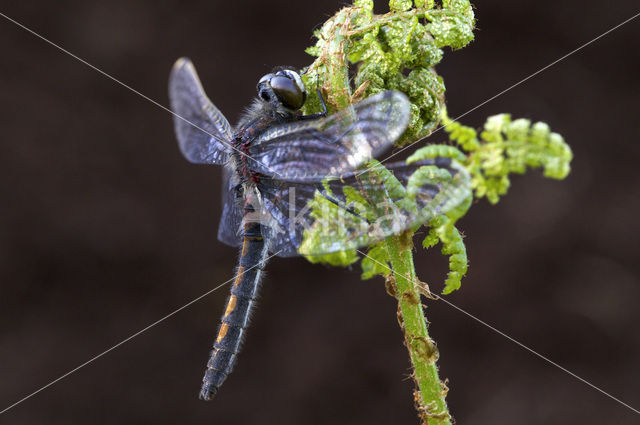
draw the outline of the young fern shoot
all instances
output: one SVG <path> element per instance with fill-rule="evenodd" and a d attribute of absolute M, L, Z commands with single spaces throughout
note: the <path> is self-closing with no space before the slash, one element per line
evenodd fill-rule
<path fill-rule="evenodd" d="M 422 424 L 441 425 L 453 423 L 445 399 L 449 388 L 439 379 L 437 366 L 438 350 L 429 335 L 420 296 L 433 296 L 415 275 L 412 235 L 422 224 L 430 229 L 422 243 L 424 249 L 442 244 L 441 253 L 449 258 L 449 270 L 442 293 L 447 294 L 460 288 L 463 276 L 467 273 L 468 261 L 462 234 L 456 227 L 456 221 L 467 213 L 474 200 L 486 197 L 493 205 L 508 191 L 510 173 L 523 173 L 530 168 L 542 168 L 545 177 L 563 179 L 570 172 L 571 150 L 559 134 L 551 132 L 546 124 L 520 119 L 513 121 L 508 113 L 489 117 L 480 136 L 474 129 L 453 121 L 446 114 L 444 81 L 433 68 L 443 59 L 443 48 L 459 49 L 472 42 L 475 22 L 472 5 L 466 0 L 389 0 L 389 12 L 381 15 L 373 14 L 373 0 L 355 0 L 351 6 L 341 9 L 314 34 L 318 41 L 306 51 L 316 58 L 302 77 L 309 93 L 313 93 L 318 83 L 331 111 L 339 110 L 366 97 L 389 90 L 396 90 L 405 94 L 410 102 L 409 126 L 394 146 L 408 145 L 423 139 L 443 125 L 450 139 L 448 144 L 430 144 L 422 147 L 406 160 L 407 164 L 425 163 L 403 184 L 393 183 L 394 203 L 405 206 L 414 201 L 415 188 L 450 182 L 442 192 L 454 203 L 441 207 L 435 215 L 422 215 L 426 220 L 370 246 L 366 254 L 354 248 L 321 256 L 307 256 L 310 261 L 342 266 L 361 261 L 363 280 L 378 275 L 385 277 L 389 291 L 398 299 L 398 315 L 411 361 L 415 383 L 414 400 Z M 316 217 L 329 221 L 337 219 L 338 209 L 317 198 L 311 206 Z M 367 166 L 386 184 L 390 181 L 383 163 L 374 161 Z M 305 231 L 303 244 L 313 246 L 321 237 L 321 228 Z M 304 106 L 306 114 L 320 111 L 320 100 L 312 95 Z M 341 195 L 354 201 L 356 196 L 347 185 Z M 450 161 L 454 166 L 447 169 L 430 165 Z"/>

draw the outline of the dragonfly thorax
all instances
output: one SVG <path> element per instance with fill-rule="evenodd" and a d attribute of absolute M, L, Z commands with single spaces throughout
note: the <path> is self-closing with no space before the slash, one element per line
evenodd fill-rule
<path fill-rule="evenodd" d="M 251 162 L 251 147 L 256 138 L 267 129 L 276 125 L 299 120 L 302 114 L 301 109 L 306 99 L 306 91 L 300 75 L 295 70 L 284 68 L 277 68 L 272 72 L 262 77 L 257 84 L 258 97 L 242 116 L 234 134 L 233 145 L 234 149 L 231 154 L 235 161 L 235 169 L 242 183 L 259 183 L 261 175 L 253 169 Z"/>
<path fill-rule="evenodd" d="M 231 153 L 233 160 L 233 168 L 240 181 L 243 185 L 247 184 L 252 185 L 259 183 L 260 179 L 260 174 L 251 168 L 251 157 L 250 150 L 252 139 L 250 138 L 245 138 L 237 137 L 234 141 L 235 150 Z"/>

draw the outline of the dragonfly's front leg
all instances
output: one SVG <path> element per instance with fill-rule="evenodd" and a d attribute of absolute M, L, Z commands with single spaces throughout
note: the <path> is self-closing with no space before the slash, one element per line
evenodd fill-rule
<path fill-rule="evenodd" d="M 300 120 L 307 120 L 325 117 L 328 115 L 328 112 L 325 101 L 322 95 L 319 84 L 319 79 L 317 76 L 316 81 L 316 92 L 322 106 L 323 110 L 323 112 L 317 113 L 316 114 L 304 115 L 300 117 Z"/>

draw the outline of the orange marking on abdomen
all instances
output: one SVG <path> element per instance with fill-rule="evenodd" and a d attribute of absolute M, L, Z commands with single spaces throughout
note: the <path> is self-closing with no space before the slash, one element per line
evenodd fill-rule
<path fill-rule="evenodd" d="M 220 327 L 216 340 L 217 343 L 220 343 L 224 338 L 229 328 L 227 324 L 223 322 Z"/>
<path fill-rule="evenodd" d="M 227 316 L 233 312 L 236 306 L 236 303 L 237 299 L 235 295 L 231 295 L 228 301 L 226 310 L 224 314 L 224 316 Z"/>
<path fill-rule="evenodd" d="M 243 243 L 241 253 L 241 257 L 244 257 L 246 254 L 248 250 L 249 240 L 246 236 L 243 240 Z"/>
<path fill-rule="evenodd" d="M 237 273 L 237 275 L 233 286 L 236 287 L 238 286 L 242 279 L 244 272 L 244 267 L 240 265 L 238 268 Z"/>

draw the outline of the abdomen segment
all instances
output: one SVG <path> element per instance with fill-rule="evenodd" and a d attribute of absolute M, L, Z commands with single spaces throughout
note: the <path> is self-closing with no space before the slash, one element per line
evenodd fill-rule
<path fill-rule="evenodd" d="M 241 346 L 251 311 L 255 301 L 267 252 L 261 233 L 261 225 L 257 223 L 246 223 L 238 268 L 227 304 L 207 366 L 199 398 L 206 400 L 212 399 L 232 369 Z"/>

